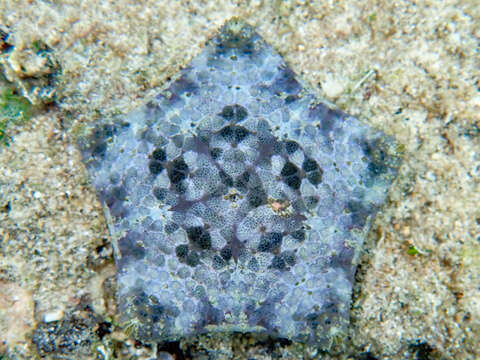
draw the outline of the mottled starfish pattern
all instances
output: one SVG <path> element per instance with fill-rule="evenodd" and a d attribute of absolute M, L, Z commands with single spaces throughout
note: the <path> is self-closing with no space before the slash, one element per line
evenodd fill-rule
<path fill-rule="evenodd" d="M 348 324 L 353 282 L 359 254 L 373 218 L 385 199 L 400 162 L 394 140 L 338 110 L 331 109 L 318 101 L 313 92 L 300 81 L 280 56 L 246 23 L 234 18 L 224 25 L 203 51 L 172 83 L 150 102 L 118 120 L 94 125 L 80 139 L 82 154 L 106 213 L 115 246 L 120 309 L 127 328 L 142 340 L 165 341 L 207 332 L 258 332 L 326 347 Z"/>

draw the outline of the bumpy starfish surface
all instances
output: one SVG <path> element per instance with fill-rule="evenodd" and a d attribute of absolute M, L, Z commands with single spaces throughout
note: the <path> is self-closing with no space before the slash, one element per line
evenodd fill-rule
<path fill-rule="evenodd" d="M 394 140 L 354 118 L 320 103 L 310 89 L 301 83 L 279 55 L 246 23 L 234 18 L 221 28 L 217 36 L 208 42 L 203 52 L 164 90 L 150 102 L 117 121 L 98 124 L 80 141 L 83 156 L 106 212 L 115 244 L 120 308 L 126 322 L 136 324 L 136 336 L 146 340 L 163 341 L 210 331 L 260 332 L 326 347 L 348 322 L 352 290 L 359 253 L 373 217 L 383 203 L 400 162 Z"/>

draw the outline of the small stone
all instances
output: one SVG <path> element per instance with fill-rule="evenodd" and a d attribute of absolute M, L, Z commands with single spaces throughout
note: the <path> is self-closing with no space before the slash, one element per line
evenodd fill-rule
<path fill-rule="evenodd" d="M 60 320 L 64 317 L 64 311 L 61 309 L 60 309 L 50 312 L 44 314 L 43 321 L 46 323 L 52 322 Z"/>

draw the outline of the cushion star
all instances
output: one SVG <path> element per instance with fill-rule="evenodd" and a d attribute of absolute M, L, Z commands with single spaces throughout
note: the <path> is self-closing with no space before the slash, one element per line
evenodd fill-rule
<path fill-rule="evenodd" d="M 79 141 L 83 157 L 106 213 L 115 248 L 120 310 L 128 328 L 144 341 L 173 340 L 206 332 L 258 332 L 326 347 L 348 325 L 353 282 L 360 252 L 374 216 L 384 202 L 400 163 L 398 147 L 392 138 L 352 117 L 320 102 L 313 91 L 299 79 L 282 58 L 245 22 L 234 18 L 226 23 L 198 57 L 152 100 L 119 120 L 95 124 Z"/>

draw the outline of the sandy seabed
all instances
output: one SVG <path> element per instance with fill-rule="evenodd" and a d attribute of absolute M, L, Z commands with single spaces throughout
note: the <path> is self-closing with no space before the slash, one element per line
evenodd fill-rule
<path fill-rule="evenodd" d="M 0 2 L 0 28 L 8 37 L 9 50 L 0 54 L 0 65 L 9 85 L 38 105 L 31 121 L 10 128 L 12 144 L 0 148 L 0 357 L 12 358 L 125 358 L 152 359 L 154 351 L 168 359 L 166 351 L 177 345 L 188 358 L 248 359 L 292 358 L 351 359 L 480 359 L 480 195 L 480 55 L 480 4 L 476 1 L 253 1 L 243 2 L 221 1 L 6 1 Z M 205 41 L 231 16 L 239 16 L 258 28 L 258 32 L 283 55 L 294 71 L 334 105 L 397 138 L 405 147 L 406 158 L 385 207 L 375 220 L 358 273 L 348 337 L 325 354 L 298 344 L 237 335 L 221 337 L 205 336 L 160 349 L 130 340 L 118 323 L 114 294 L 114 269 L 106 222 L 73 139 L 82 124 L 129 111 L 143 103 L 202 50 Z M 75 347 L 61 346 L 55 338 L 59 328 L 77 327 L 82 322 L 84 332 Z M 43 93 L 55 90 L 55 101 L 47 106 Z"/>

